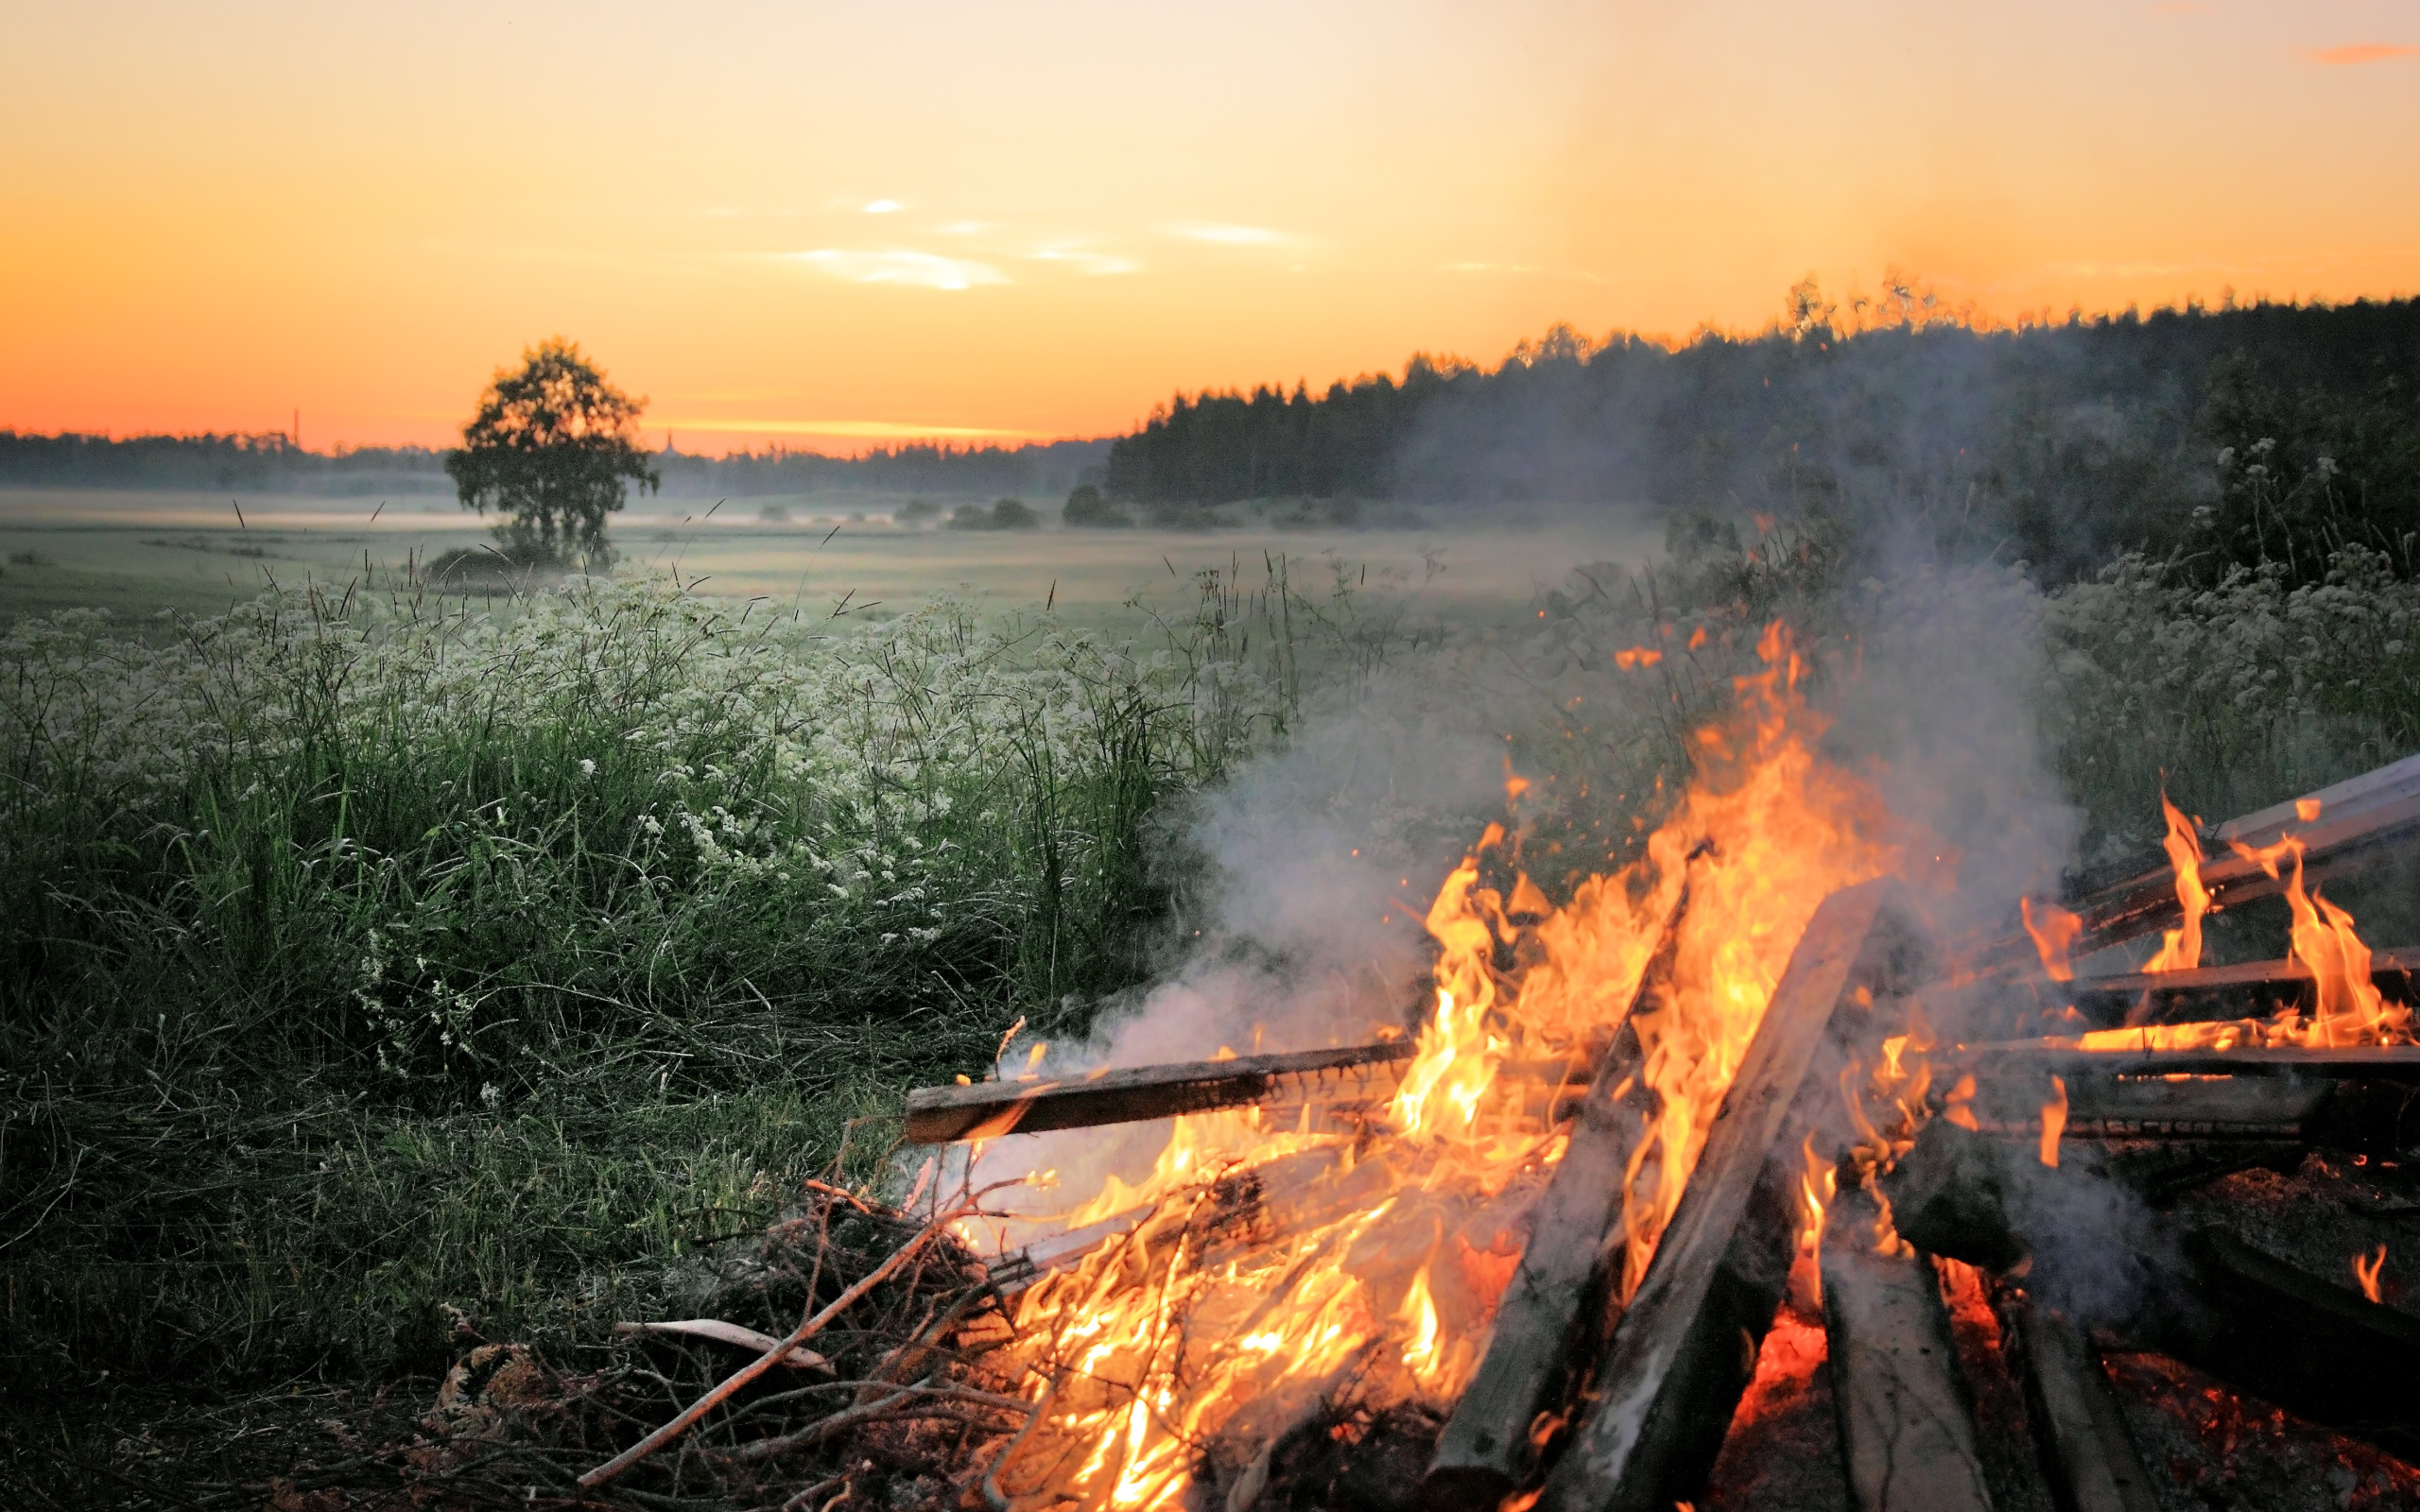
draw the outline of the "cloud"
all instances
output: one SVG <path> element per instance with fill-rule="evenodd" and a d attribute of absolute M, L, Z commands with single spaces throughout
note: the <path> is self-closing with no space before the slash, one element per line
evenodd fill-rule
<path fill-rule="evenodd" d="M 1172 224 L 1160 228 L 1167 234 L 1183 238 L 1223 245 L 1253 246 L 1277 245 L 1296 240 L 1291 235 L 1271 229 L 1223 223 L 1202 223 L 1188 222 Z"/>
<path fill-rule="evenodd" d="M 862 207 L 862 213 L 869 215 L 881 215 L 893 213 L 901 210 L 905 207 L 895 199 L 880 198 L 869 202 Z"/>
<path fill-rule="evenodd" d="M 1142 265 L 1131 259 L 1085 249 L 1080 246 L 1063 243 L 1044 244 L 1023 255 L 1034 261 L 1064 263 L 1090 276 L 1114 276 L 1138 271 Z"/>
<path fill-rule="evenodd" d="M 860 284 L 887 284 L 959 292 L 978 284 L 1006 284 L 1011 281 L 997 269 L 984 263 L 913 250 L 868 251 L 822 249 L 790 255 L 836 278 Z"/>
<path fill-rule="evenodd" d="M 2385 43 L 2361 43 L 2325 49 L 2309 50 L 2307 56 L 2322 66 L 2341 66 L 2357 65 L 2420 56 L 2420 46 Z"/>

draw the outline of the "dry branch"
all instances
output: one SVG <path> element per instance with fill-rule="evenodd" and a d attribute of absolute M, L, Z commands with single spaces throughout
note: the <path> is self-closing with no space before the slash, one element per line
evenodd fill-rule
<path fill-rule="evenodd" d="M 1948 1320 L 1931 1263 L 1913 1254 L 1878 1253 L 1873 1242 L 1880 1209 L 1865 1192 L 1841 1193 L 1828 1209 L 1821 1251 L 1823 1303 L 1844 1466 L 1859 1512 L 1992 1512 L 1968 1387 L 1958 1372 Z"/>
<path fill-rule="evenodd" d="M 847 1288 L 828 1305 L 805 1318 L 791 1333 L 693 1402 L 688 1408 L 631 1447 L 579 1477 L 579 1486 L 590 1489 L 606 1484 L 684 1433 L 709 1411 L 779 1362 L 835 1317 L 901 1268 L 942 1230 L 944 1223 L 952 1214 L 936 1216 L 870 1273 Z"/>
<path fill-rule="evenodd" d="M 1595 1398 L 1538 1503 L 1544 1512 L 1664 1512 L 1703 1486 L 1783 1294 L 1797 1237 L 1798 1143 L 1811 1132 L 1837 1152 L 1848 1142 L 1837 1076 L 1849 1058 L 1868 1054 L 1883 1029 L 1875 1005 L 1910 974 L 1912 940 L 1893 916 L 1893 884 L 1880 880 L 1837 893 L 1819 908 L 1797 946 L 1718 1115 L 1674 1216 L 1594 1379 Z"/>

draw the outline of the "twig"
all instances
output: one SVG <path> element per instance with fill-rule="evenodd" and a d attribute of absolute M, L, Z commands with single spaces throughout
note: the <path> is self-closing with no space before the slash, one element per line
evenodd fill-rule
<path fill-rule="evenodd" d="M 686 1432 L 703 1415 L 760 1375 L 914 1257 L 928 1242 L 942 1231 L 942 1218 L 938 1215 L 877 1267 L 850 1287 L 820 1312 L 811 1315 L 773 1349 L 733 1374 L 669 1422 L 612 1459 L 581 1475 L 577 1484 L 589 1490 L 610 1482 L 631 1467 Z"/>

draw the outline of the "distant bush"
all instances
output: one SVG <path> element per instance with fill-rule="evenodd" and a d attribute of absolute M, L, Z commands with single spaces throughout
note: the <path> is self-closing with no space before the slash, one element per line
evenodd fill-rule
<path fill-rule="evenodd" d="M 959 507 L 953 511 L 947 523 L 947 527 L 956 530 L 1007 530 L 1034 528 L 1041 523 L 1038 514 L 1021 501 L 1013 498 L 1002 498 L 988 507 L 972 504 Z"/>
<path fill-rule="evenodd" d="M 941 512 L 939 506 L 921 498 L 915 498 L 895 509 L 893 519 L 896 524 L 904 525 L 918 525 L 939 517 Z"/>
<path fill-rule="evenodd" d="M 1063 523 L 1070 528 L 1131 528 L 1134 522 L 1121 507 L 1110 501 L 1099 488 L 1088 484 L 1078 487 L 1071 491 L 1063 509 Z"/>

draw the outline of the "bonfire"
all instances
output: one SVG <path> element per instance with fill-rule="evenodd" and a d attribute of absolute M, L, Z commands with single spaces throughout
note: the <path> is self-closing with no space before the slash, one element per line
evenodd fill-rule
<path fill-rule="evenodd" d="M 1491 825 L 1427 907 L 1434 977 L 1403 1019 L 1333 1048 L 1062 1075 L 1003 1052 L 1001 1076 L 911 1096 L 909 1137 L 948 1147 L 891 1206 L 827 1188 L 730 1282 L 752 1314 L 627 1324 L 631 1349 L 739 1351 L 744 1367 L 669 1372 L 658 1409 L 621 1374 L 523 1391 L 559 1415 L 584 1401 L 585 1496 L 700 1487 L 788 1507 L 926 1503 L 1011 1509 L 1658 1508 L 1706 1503 L 1924 1507 L 2143 1508 L 2191 1456 L 2133 1429 L 2119 1399 L 2167 1400 L 2221 1445 L 2211 1464 L 2316 1462 L 2350 1505 L 2420 1495 L 2420 1387 L 2405 1369 L 2420 1328 L 2380 1295 L 2383 1247 L 2319 1277 L 2172 1205 L 2228 1173 L 2266 1169 L 2290 1183 L 2312 1147 L 2390 1161 L 2407 1145 L 2405 1083 L 2420 1073 L 2400 954 L 2371 951 L 2322 882 L 2420 836 L 2420 762 L 2213 827 L 2167 806 L 2162 851 L 2022 904 L 2000 933 L 1948 936 L 1932 910 L 1942 847 L 1896 818 L 1868 778 L 1825 761 L 1790 635 L 1773 625 L 1727 723 L 1699 732 L 1699 775 L 1630 867 L 1582 881 L 1557 905 L 1523 871 L 1519 833 Z M 2282 898 L 2292 923 L 2285 960 L 2205 968 L 2204 921 L 2259 898 Z M 1086 1127 L 1164 1118 L 1167 1140 L 1147 1172 L 1070 1177 Z M 505 1412 L 458 1381 L 452 1426 L 423 1468 L 456 1469 Z M 2157 953 L 2123 974 L 2079 974 L 2087 956 L 2156 936 Z"/>

